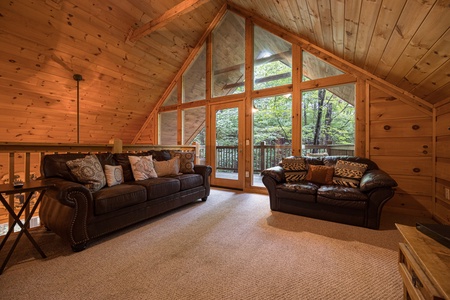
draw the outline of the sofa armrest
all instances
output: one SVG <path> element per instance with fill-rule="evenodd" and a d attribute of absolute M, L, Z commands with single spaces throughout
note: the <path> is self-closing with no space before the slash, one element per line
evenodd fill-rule
<path fill-rule="evenodd" d="M 286 181 L 285 176 L 285 174 L 283 168 L 280 166 L 276 166 L 263 170 L 261 173 L 262 177 L 266 176 L 270 177 L 275 180 L 276 183 L 282 183 Z"/>
<path fill-rule="evenodd" d="M 76 203 L 74 198 L 69 195 L 74 192 L 83 194 L 86 199 L 92 199 L 92 195 L 90 191 L 82 184 L 74 182 L 59 178 L 48 178 L 44 180 L 48 183 L 55 185 L 46 192 L 46 196 L 53 198 L 59 201 L 63 205 L 71 207 L 75 207 Z"/>
<path fill-rule="evenodd" d="M 194 171 L 197 175 L 198 174 L 202 175 L 203 179 L 203 185 L 205 188 L 205 196 L 207 196 L 201 200 L 206 200 L 206 199 L 210 194 L 210 176 L 212 172 L 212 167 L 208 165 L 194 165 Z"/>
<path fill-rule="evenodd" d="M 208 165 L 194 165 L 194 172 L 197 174 L 199 174 L 205 177 L 209 177 L 211 175 L 212 171 L 212 167 Z"/>
<path fill-rule="evenodd" d="M 397 186 L 397 182 L 390 176 L 385 172 L 381 170 L 377 169 L 373 169 L 375 170 L 370 170 L 365 173 L 361 179 L 360 184 L 360 190 L 364 192 L 367 192 L 376 188 L 392 188 Z"/>
<path fill-rule="evenodd" d="M 78 183 L 58 178 L 47 178 L 46 182 L 54 184 L 54 187 L 48 189 L 44 195 L 39 212 L 40 219 L 45 226 L 56 233 L 64 239 L 69 241 L 73 248 L 83 244 L 89 239 L 87 231 L 87 225 L 89 217 L 93 212 L 93 200 L 92 195 L 88 189 L 83 185 Z"/>

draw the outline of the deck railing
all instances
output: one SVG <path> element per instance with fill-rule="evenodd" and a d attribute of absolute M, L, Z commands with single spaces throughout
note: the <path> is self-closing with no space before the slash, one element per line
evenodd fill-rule
<path fill-rule="evenodd" d="M 282 158 L 292 155 L 291 145 L 267 145 L 263 143 L 254 146 L 253 155 L 253 169 L 255 173 L 276 165 L 280 162 Z M 216 161 L 217 170 L 225 172 L 237 172 L 238 168 L 237 169 L 238 147 L 236 146 L 217 146 Z M 302 155 L 315 155 L 319 156 L 326 155 L 354 155 L 354 145 L 304 145 L 302 151 Z"/>

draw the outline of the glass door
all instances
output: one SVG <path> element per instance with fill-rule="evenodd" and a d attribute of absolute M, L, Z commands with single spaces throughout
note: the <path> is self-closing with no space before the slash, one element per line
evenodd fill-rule
<path fill-rule="evenodd" d="M 211 158 L 211 163 L 213 170 L 211 181 L 212 185 L 232 188 L 243 189 L 244 185 L 244 179 L 243 175 L 244 163 L 243 129 L 244 118 L 243 111 L 243 101 L 235 102 L 223 104 L 211 105 L 211 141 L 212 145 Z"/>

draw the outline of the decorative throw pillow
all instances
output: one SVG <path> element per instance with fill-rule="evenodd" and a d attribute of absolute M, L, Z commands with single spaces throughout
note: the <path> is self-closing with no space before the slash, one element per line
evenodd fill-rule
<path fill-rule="evenodd" d="M 304 158 L 283 158 L 282 161 L 282 166 L 284 170 L 285 176 L 287 183 L 291 183 L 296 182 L 303 180 L 306 176 L 307 172 L 307 168 L 306 163 Z"/>
<path fill-rule="evenodd" d="M 118 185 L 124 182 L 123 169 L 121 165 L 116 166 L 110 165 L 105 165 L 105 172 L 107 184 L 110 187 L 116 185 Z"/>
<path fill-rule="evenodd" d="M 184 173 L 195 173 L 194 169 L 195 153 L 196 152 L 188 151 L 180 152 L 182 151 L 177 151 L 172 153 L 172 158 L 177 156 L 180 160 L 180 168 L 179 172 Z"/>
<path fill-rule="evenodd" d="M 157 161 L 155 160 L 153 161 L 154 167 L 158 177 L 164 176 L 167 175 L 175 175 L 179 174 L 179 165 L 180 167 L 179 158 L 175 157 L 171 159 L 166 161 Z"/>
<path fill-rule="evenodd" d="M 77 178 L 78 182 L 83 183 L 91 192 L 95 192 L 99 190 L 106 185 L 106 179 L 101 165 L 96 155 L 94 154 L 92 155 L 87 155 L 83 158 L 67 161 L 66 164 L 69 168 L 73 175 Z"/>
<path fill-rule="evenodd" d="M 128 157 L 130 162 L 133 175 L 135 179 L 135 181 L 144 180 L 150 178 L 157 178 L 157 174 L 154 168 L 152 157 L 151 155 L 147 156 L 130 156 Z"/>
<path fill-rule="evenodd" d="M 357 188 L 360 181 L 368 166 L 367 164 L 358 163 L 349 161 L 338 160 L 335 167 L 335 170 L 333 179 L 333 183 L 340 185 Z"/>
<path fill-rule="evenodd" d="M 332 167 L 320 165 L 309 165 L 308 171 L 306 176 L 306 180 L 314 183 L 323 184 L 333 184 L 333 176 L 334 168 Z"/>

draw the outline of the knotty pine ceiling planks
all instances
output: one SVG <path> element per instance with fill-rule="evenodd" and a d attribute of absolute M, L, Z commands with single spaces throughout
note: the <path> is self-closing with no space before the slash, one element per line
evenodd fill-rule
<path fill-rule="evenodd" d="M 126 41 L 130 31 L 157 18 L 182 1 L 178 0 L 157 1 L 153 0 L 45 0 L 39 1 L 12 0 L 0 2 L 0 140 L 14 142 L 72 142 L 76 140 L 76 83 L 72 77 L 76 72 L 85 78 L 80 83 L 80 95 L 81 143 L 104 143 L 113 138 L 120 138 L 126 143 L 131 142 L 195 47 L 209 25 L 224 4 L 236 5 L 278 25 L 432 104 L 449 99 L 450 0 L 286 0 L 282 1 L 268 0 L 211 0 L 169 22 L 162 28 L 133 42 Z"/>

